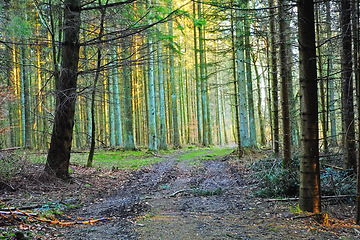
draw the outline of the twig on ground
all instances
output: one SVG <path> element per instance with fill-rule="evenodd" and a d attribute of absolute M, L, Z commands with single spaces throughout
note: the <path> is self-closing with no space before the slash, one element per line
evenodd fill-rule
<path fill-rule="evenodd" d="M 20 211 L 0 211 L 0 214 L 13 215 L 19 215 L 32 216 L 30 217 L 34 216 L 38 216 L 38 214 L 32 213 L 28 213 Z"/>
<path fill-rule="evenodd" d="M 178 194 L 184 192 L 193 191 L 193 189 L 183 189 L 179 190 L 168 196 L 170 197 L 174 197 Z"/>
<path fill-rule="evenodd" d="M 12 209 L 4 202 L 0 200 L 0 201 L 4 206 L 5 204 L 5 206 L 9 211 L 12 215 Z"/>

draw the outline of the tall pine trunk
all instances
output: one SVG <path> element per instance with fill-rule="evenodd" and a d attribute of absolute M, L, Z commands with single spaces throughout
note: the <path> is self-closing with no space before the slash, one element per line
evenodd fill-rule
<path fill-rule="evenodd" d="M 272 138 L 273 144 L 274 152 L 277 156 L 279 153 L 279 117 L 278 94 L 277 61 L 276 47 L 275 26 L 275 15 L 274 0 L 269 0 L 270 14 L 271 18 L 270 19 L 270 53 L 271 57 L 270 61 L 271 83 L 272 116 L 273 121 L 271 125 L 273 126 L 273 140 Z"/>
<path fill-rule="evenodd" d="M 321 211 L 320 184 L 318 133 L 318 104 L 317 81 L 316 56 L 315 39 L 314 14 L 314 4 L 312 0 L 298 0 L 298 24 L 299 46 L 299 57 L 300 65 L 299 69 L 300 81 L 301 125 L 301 150 L 300 173 L 300 184 L 299 205 L 301 210 L 316 213 Z"/>
<path fill-rule="evenodd" d="M 289 99 L 289 86 L 288 82 L 290 76 L 288 66 L 289 68 L 288 58 L 287 54 L 290 52 L 286 48 L 287 43 L 285 17 L 286 13 L 285 12 L 285 8 L 286 0 L 279 0 L 279 30 L 280 52 L 280 68 L 281 88 L 282 110 L 283 137 L 283 164 L 286 168 L 290 166 L 291 158 L 291 133 L 290 122 Z"/>
<path fill-rule="evenodd" d="M 354 114 L 353 86 L 352 67 L 353 63 L 352 58 L 352 45 L 351 22 L 351 15 L 350 0 L 342 0 L 341 3 L 341 23 L 342 45 L 342 55 L 341 59 L 342 71 L 343 95 L 343 121 L 344 143 L 346 163 L 346 168 L 351 170 L 356 171 L 356 154 L 355 137 Z"/>

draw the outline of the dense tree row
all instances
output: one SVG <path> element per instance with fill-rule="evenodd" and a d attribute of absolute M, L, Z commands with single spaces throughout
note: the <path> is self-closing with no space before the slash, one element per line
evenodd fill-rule
<path fill-rule="evenodd" d="M 49 149 L 46 170 L 64 178 L 69 177 L 68 167 L 72 148 L 90 149 L 88 166 L 92 166 L 92 159 L 95 147 L 112 147 L 128 149 L 147 148 L 152 151 L 191 144 L 206 146 L 236 142 L 241 155 L 242 148 L 271 145 L 275 154 L 282 158 L 285 168 L 291 165 L 293 149 L 301 148 L 300 208 L 309 211 L 320 211 L 319 165 L 319 151 L 328 152 L 334 147 L 343 146 L 346 168 L 356 173 L 356 143 L 360 138 L 360 123 L 357 119 L 360 109 L 359 52 L 359 4 L 356 0 L 333 1 L 327 0 L 315 2 L 308 0 L 289 1 L 285 0 L 251 1 L 247 0 L 209 1 L 192 1 L 188 2 L 153 0 L 144 1 L 82 0 L 45 0 L 23 1 L 1 0 L 1 7 L 1 119 L 0 144 L 1 148 L 17 146 L 38 149 Z"/>

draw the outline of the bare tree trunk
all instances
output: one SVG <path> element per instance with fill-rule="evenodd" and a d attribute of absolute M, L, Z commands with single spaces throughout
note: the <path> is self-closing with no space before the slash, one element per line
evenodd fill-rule
<path fill-rule="evenodd" d="M 345 147 L 346 169 L 352 169 L 355 173 L 356 169 L 356 154 L 355 137 L 354 114 L 353 86 L 352 67 L 352 45 L 351 22 L 351 15 L 350 0 L 342 0 L 341 3 L 341 21 L 342 43 L 342 71 L 343 93 L 343 121 L 344 143 Z"/>
<path fill-rule="evenodd" d="M 60 178 L 66 179 L 69 178 L 69 168 L 70 156 L 73 132 L 76 96 L 78 64 L 79 58 L 79 35 L 81 19 L 80 18 L 80 0 L 65 0 L 64 15 L 64 40 L 62 44 L 62 55 L 61 72 L 59 82 L 56 87 L 56 106 L 54 123 L 50 147 L 47 158 L 45 170 L 48 173 L 53 174 Z"/>
<path fill-rule="evenodd" d="M 280 51 L 280 71 L 281 83 L 282 113 L 283 135 L 283 164 L 286 168 L 290 166 L 291 158 L 291 131 L 290 122 L 289 99 L 289 71 L 288 58 L 287 54 L 290 52 L 286 50 L 287 46 L 286 26 L 285 21 L 285 8 L 286 0 L 279 0 L 279 29 Z"/>
<path fill-rule="evenodd" d="M 318 136 L 318 104 L 317 81 L 316 58 L 315 38 L 314 15 L 314 5 L 313 0 L 298 0 L 298 26 L 299 36 L 300 86 L 301 98 L 300 96 L 301 110 L 301 134 L 302 138 L 301 149 L 300 176 L 300 186 L 299 205 L 301 210 L 311 212 L 321 212 L 320 183 L 319 157 Z"/>
<path fill-rule="evenodd" d="M 273 121 L 271 125 L 273 126 L 273 144 L 274 152 L 277 156 L 279 153 L 279 117 L 278 94 L 277 63 L 276 49 L 275 26 L 275 17 L 274 0 L 269 0 L 270 14 L 271 18 L 270 19 L 270 41 L 271 67 L 270 65 L 271 72 L 271 76 L 272 108 L 272 119 Z"/>

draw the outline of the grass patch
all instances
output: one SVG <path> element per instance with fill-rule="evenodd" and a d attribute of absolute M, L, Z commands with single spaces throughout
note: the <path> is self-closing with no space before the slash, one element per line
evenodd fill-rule
<path fill-rule="evenodd" d="M 192 159 L 198 158 L 198 159 L 193 161 L 194 165 L 199 164 L 198 161 L 199 160 L 208 160 L 225 156 L 231 153 L 234 150 L 231 148 L 201 148 L 203 149 L 198 149 L 194 151 L 190 151 L 183 154 L 178 158 L 178 161 L 182 161 Z"/>
<path fill-rule="evenodd" d="M 193 151 L 187 152 L 183 154 L 176 160 L 181 161 L 182 161 L 191 159 L 203 156 L 203 155 L 207 154 L 208 150 L 206 149 L 201 149 L 203 150 Z"/>
<path fill-rule="evenodd" d="M 218 158 L 228 155 L 233 152 L 234 149 L 230 148 L 214 148 L 211 153 L 207 154 L 205 157 L 207 159 L 211 159 Z"/>

